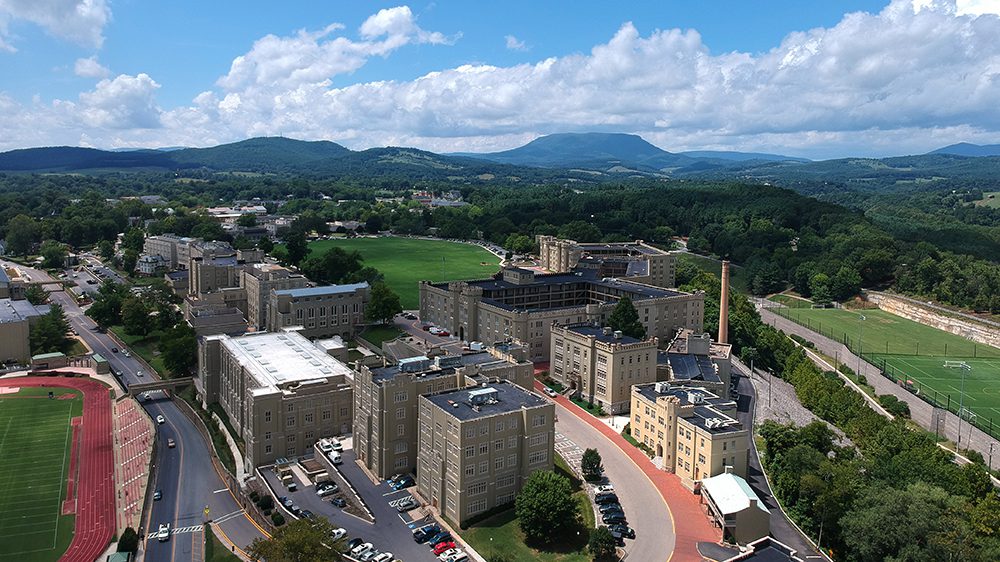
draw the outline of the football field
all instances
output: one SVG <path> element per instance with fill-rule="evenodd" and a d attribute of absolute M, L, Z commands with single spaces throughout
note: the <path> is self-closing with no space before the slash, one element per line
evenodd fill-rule
<path fill-rule="evenodd" d="M 63 515 L 63 502 L 66 497 L 72 462 L 70 452 L 74 434 L 72 420 L 82 415 L 82 398 L 79 392 L 63 388 L 21 388 L 18 392 L 0 394 L 0 562 L 22 561 L 45 562 L 58 560 L 68 547 L 73 537 L 74 515 Z M 54 393 L 54 400 L 47 397 L 50 390 Z"/>

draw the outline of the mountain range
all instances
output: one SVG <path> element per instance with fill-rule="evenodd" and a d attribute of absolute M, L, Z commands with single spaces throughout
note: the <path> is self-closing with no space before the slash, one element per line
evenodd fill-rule
<path fill-rule="evenodd" d="M 506 181 L 570 181 L 591 182 L 624 177 L 698 178 L 794 184 L 804 182 L 856 182 L 882 185 L 891 183 L 937 181 L 933 178 L 996 178 L 1000 173 L 1000 145 L 980 146 L 965 143 L 942 148 L 924 155 L 883 158 L 850 158 L 816 161 L 774 154 L 719 151 L 668 152 L 652 145 L 637 135 L 608 133 L 568 133 L 543 136 L 517 148 L 501 152 L 438 154 L 413 148 L 389 147 L 354 151 L 330 141 L 304 141 L 279 137 L 262 137 L 206 148 L 143 149 L 110 151 L 76 147 L 52 147 L 21 149 L 0 153 L 0 172 L 98 173 L 113 171 L 152 171 L 283 174 L 317 177 L 395 177 L 419 180 Z"/>

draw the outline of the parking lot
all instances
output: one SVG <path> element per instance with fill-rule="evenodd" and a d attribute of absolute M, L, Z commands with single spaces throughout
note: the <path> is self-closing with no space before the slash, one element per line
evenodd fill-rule
<path fill-rule="evenodd" d="M 412 529 L 435 522 L 421 507 L 405 513 L 399 513 L 395 507 L 398 503 L 411 495 L 409 489 L 393 491 L 385 481 L 374 485 L 356 464 L 354 452 L 348 449 L 343 452 L 343 463 L 337 466 L 341 476 L 353 486 L 374 517 L 374 523 L 346 512 L 330 503 L 329 499 L 349 493 L 337 478 L 332 479 L 343 488 L 338 493 L 323 499 L 317 495 L 315 485 L 296 474 L 297 491 L 289 492 L 281 483 L 271 467 L 261 469 L 269 488 L 278 496 L 286 496 L 301 509 L 310 511 L 316 516 L 327 517 L 333 526 L 345 528 L 348 538 L 360 538 L 372 543 L 375 548 L 383 552 L 390 552 L 397 558 L 408 562 L 412 561 L 435 562 L 436 558 L 425 545 L 417 544 L 412 538 Z M 293 515 L 283 508 L 279 508 L 288 520 Z M 277 496 L 274 503 L 279 503 Z"/>

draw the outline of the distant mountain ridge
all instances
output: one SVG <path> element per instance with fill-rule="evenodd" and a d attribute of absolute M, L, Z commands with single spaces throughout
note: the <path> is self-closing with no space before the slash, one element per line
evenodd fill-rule
<path fill-rule="evenodd" d="M 962 142 L 937 149 L 927 154 L 948 154 L 972 157 L 979 157 L 1000 156 L 1000 144 L 984 145 L 980 145 Z"/>

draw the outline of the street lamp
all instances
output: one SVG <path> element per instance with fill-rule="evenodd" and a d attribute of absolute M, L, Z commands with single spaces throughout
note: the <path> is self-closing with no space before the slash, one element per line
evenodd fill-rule
<path fill-rule="evenodd" d="M 961 367 L 962 371 L 962 379 L 960 395 L 958 430 L 958 436 L 957 447 L 959 454 L 961 448 L 962 426 L 962 417 L 964 409 L 964 402 L 966 373 L 972 369 L 967 363 L 963 363 Z M 971 431 L 970 433 L 970 440 L 971 438 Z"/>
<path fill-rule="evenodd" d="M 862 314 L 858 314 L 859 320 L 859 326 L 858 349 L 858 364 L 857 368 L 856 375 L 861 375 L 862 356 L 863 348 L 862 339 L 863 341 L 863 322 L 867 318 Z"/>
<path fill-rule="evenodd" d="M 994 447 L 995 443 L 991 442 L 989 452 L 988 468 L 991 472 L 992 470 L 992 459 Z"/>

